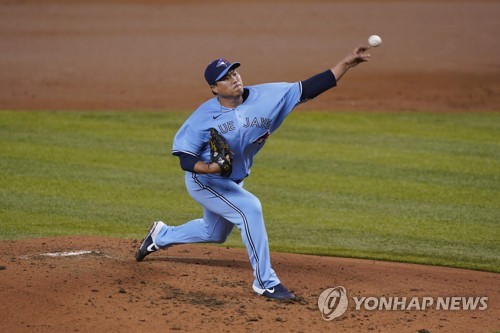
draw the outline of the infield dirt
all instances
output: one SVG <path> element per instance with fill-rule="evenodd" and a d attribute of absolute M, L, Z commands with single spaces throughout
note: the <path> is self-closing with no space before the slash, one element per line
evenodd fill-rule
<path fill-rule="evenodd" d="M 43 1 L 0 1 L 0 109 L 30 110 L 192 110 L 211 95 L 203 79 L 203 70 L 210 60 L 221 56 L 242 62 L 240 72 L 246 84 L 304 79 L 329 67 L 372 34 L 381 34 L 385 44 L 373 51 L 373 60 L 347 74 L 335 89 L 303 105 L 298 109 L 473 112 L 480 111 L 500 111 L 500 46 L 498 42 L 500 3 L 496 1 L 256 1 L 249 2 L 205 1 L 116 0 L 94 1 L 47 0 Z M 0 328 L 2 332 L 137 332 L 141 331 L 358 332 L 490 332 L 500 329 L 500 282 L 498 274 L 466 270 L 351 259 L 272 253 L 273 265 L 284 283 L 300 296 L 299 301 L 288 303 L 272 302 L 253 295 L 251 288 L 252 276 L 245 250 L 203 245 L 179 246 L 153 255 L 141 263 L 135 263 L 133 255 L 139 240 L 80 237 L 0 241 Z M 345 315 L 332 321 L 323 321 L 316 300 L 322 291 L 336 286 L 345 286 L 350 296 L 391 296 L 408 297 L 487 296 L 490 300 L 486 311 L 356 311 L 352 303 Z M 42 254 L 86 249 L 92 253 L 66 257 L 49 257 Z"/>

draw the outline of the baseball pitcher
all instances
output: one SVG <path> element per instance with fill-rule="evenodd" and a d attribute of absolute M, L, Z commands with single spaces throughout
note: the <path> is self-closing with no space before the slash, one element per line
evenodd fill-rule
<path fill-rule="evenodd" d="M 331 68 L 308 79 L 292 83 L 269 83 L 245 87 L 237 69 L 241 64 L 237 62 L 232 63 L 222 58 L 213 61 L 206 67 L 205 78 L 214 96 L 196 109 L 179 129 L 174 139 L 172 153 L 180 158 L 180 166 L 185 172 L 185 182 L 187 190 L 191 197 L 203 207 L 203 216 L 178 226 L 170 226 L 160 221 L 154 222 L 136 255 L 136 260 L 141 261 L 148 255 L 154 252 L 177 244 L 198 243 L 224 243 L 235 226 L 241 231 L 242 240 L 247 249 L 254 276 L 253 289 L 256 294 L 275 299 L 290 299 L 296 297 L 281 282 L 271 264 L 268 241 L 261 204 L 258 198 L 244 188 L 244 181 L 250 174 L 255 155 L 261 150 L 272 133 L 277 130 L 287 116 L 297 105 L 313 98 L 335 86 L 348 69 L 370 59 L 369 46 L 359 46 Z"/>

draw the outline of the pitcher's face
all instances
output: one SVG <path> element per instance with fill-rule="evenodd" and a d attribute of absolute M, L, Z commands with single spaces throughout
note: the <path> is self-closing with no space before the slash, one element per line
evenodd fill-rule
<path fill-rule="evenodd" d="M 236 70 L 230 70 L 226 75 L 216 82 L 216 85 L 211 86 L 213 92 L 221 97 L 235 97 L 243 95 L 243 83 L 239 74 Z"/>

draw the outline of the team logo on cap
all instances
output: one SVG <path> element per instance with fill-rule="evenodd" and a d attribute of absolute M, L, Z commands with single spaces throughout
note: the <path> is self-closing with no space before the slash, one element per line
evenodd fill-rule
<path fill-rule="evenodd" d="M 226 60 L 221 58 L 221 59 L 218 60 L 216 67 L 218 67 L 222 66 L 227 67 L 229 62 Z"/>

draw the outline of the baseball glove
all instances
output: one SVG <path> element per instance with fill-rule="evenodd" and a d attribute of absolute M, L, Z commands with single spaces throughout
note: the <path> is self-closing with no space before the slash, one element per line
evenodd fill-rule
<path fill-rule="evenodd" d="M 215 128 L 210 128 L 210 138 L 209 142 L 210 148 L 210 163 L 214 162 L 218 164 L 221 169 L 221 176 L 229 177 L 232 171 L 233 152 L 231 151 L 229 146 L 226 140 L 223 136 L 219 134 Z"/>

